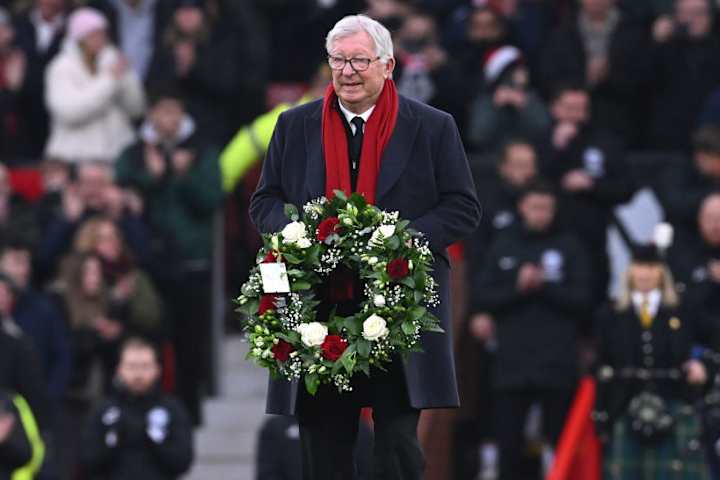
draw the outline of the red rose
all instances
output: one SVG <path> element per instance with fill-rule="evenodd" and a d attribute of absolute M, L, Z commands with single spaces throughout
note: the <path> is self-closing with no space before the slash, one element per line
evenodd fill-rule
<path fill-rule="evenodd" d="M 340 358 L 347 347 L 347 341 L 341 337 L 337 335 L 327 335 L 321 346 L 324 358 L 331 361 L 335 361 Z"/>
<path fill-rule="evenodd" d="M 261 296 L 260 304 L 258 310 L 258 315 L 261 315 L 265 313 L 270 310 L 275 310 L 276 306 L 275 305 L 276 299 L 277 301 L 277 296 L 272 294 L 265 294 Z"/>
<path fill-rule="evenodd" d="M 340 221 L 337 217 L 329 217 L 321 222 L 318 226 L 317 238 L 320 242 L 324 242 L 330 235 L 337 232 Z"/>
<path fill-rule="evenodd" d="M 281 362 L 284 362 L 288 360 L 290 355 L 294 350 L 294 347 L 289 343 L 281 339 L 280 339 L 278 343 L 274 345 L 271 349 L 275 359 Z"/>
<path fill-rule="evenodd" d="M 277 258 L 278 258 L 277 254 L 274 250 L 270 250 L 266 255 L 263 260 L 262 263 L 273 263 L 277 262 Z"/>
<path fill-rule="evenodd" d="M 395 281 L 400 280 L 408 275 L 409 271 L 409 264 L 407 260 L 403 258 L 397 258 L 397 259 L 390 261 L 387 266 L 387 272 L 391 279 Z"/>

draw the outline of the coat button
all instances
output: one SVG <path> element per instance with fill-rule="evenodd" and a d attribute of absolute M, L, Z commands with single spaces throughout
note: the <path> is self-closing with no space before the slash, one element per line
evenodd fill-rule
<path fill-rule="evenodd" d="M 654 362 L 654 359 L 651 357 L 645 357 L 644 360 L 644 365 L 648 367 L 649 367 L 653 366 Z"/>
<path fill-rule="evenodd" d="M 648 342 L 652 340 L 652 333 L 649 331 L 644 331 L 641 336 L 641 338 L 644 342 Z"/>
<path fill-rule="evenodd" d="M 648 344 L 644 344 L 642 348 L 644 354 L 648 355 L 652 353 L 653 351 L 652 345 Z"/>

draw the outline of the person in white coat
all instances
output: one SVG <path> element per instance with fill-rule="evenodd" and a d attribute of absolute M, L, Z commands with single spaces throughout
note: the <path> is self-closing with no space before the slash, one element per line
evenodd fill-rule
<path fill-rule="evenodd" d="M 130 69 L 127 61 L 116 47 L 107 40 L 107 20 L 99 11 L 91 8 L 79 8 L 69 18 L 67 39 L 60 54 L 54 59 L 48 68 L 46 82 L 46 101 L 51 117 L 51 134 L 45 150 L 46 157 L 74 164 L 89 162 L 114 162 L 121 151 L 135 140 L 132 119 L 142 116 L 145 106 L 144 91 L 138 75 Z"/>

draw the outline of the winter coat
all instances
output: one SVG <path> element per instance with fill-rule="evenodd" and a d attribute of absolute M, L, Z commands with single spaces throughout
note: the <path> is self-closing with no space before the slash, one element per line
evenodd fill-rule
<path fill-rule="evenodd" d="M 544 388 L 572 388 L 577 378 L 577 365 L 576 346 L 578 326 L 582 323 L 590 296 L 588 285 L 589 268 L 582 248 L 574 236 L 551 229 L 545 232 L 532 232 L 520 226 L 499 235 L 487 254 L 484 268 L 478 271 L 472 286 L 471 303 L 474 311 L 487 311 L 495 317 L 497 336 L 497 350 L 494 365 L 494 386 L 498 389 Z M 517 290 L 516 284 L 520 268 L 527 263 L 532 263 L 544 269 L 545 282 L 539 290 L 525 294 Z"/>
<path fill-rule="evenodd" d="M 144 108 L 144 95 L 142 86 L 137 76 L 130 69 L 119 79 L 110 72 L 120 53 L 113 47 L 108 47 L 99 55 L 97 73 L 93 74 L 84 62 L 80 48 L 74 43 L 69 41 L 64 44 L 63 51 L 50 64 L 47 71 L 46 88 L 46 100 L 52 121 L 51 134 L 45 152 L 46 156 L 73 163 L 93 161 L 113 162 L 121 151 L 135 140 L 131 120 L 142 115 Z"/>
<path fill-rule="evenodd" d="M 176 399 L 162 394 L 156 389 L 142 396 L 135 396 L 123 390 L 102 401 L 91 415 L 84 431 L 81 443 L 81 462 L 91 478 L 107 480 L 168 480 L 178 478 L 190 468 L 194 457 L 192 428 L 187 414 L 182 406 Z"/>

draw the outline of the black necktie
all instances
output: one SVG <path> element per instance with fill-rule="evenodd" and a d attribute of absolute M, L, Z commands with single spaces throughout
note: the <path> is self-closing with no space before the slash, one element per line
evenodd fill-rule
<path fill-rule="evenodd" d="M 355 127 L 355 131 L 352 137 L 349 138 L 350 143 L 349 148 L 350 152 L 351 174 L 351 178 L 354 190 L 355 182 L 357 176 L 364 134 L 363 129 L 364 121 L 360 116 L 356 116 L 350 120 Z"/>

